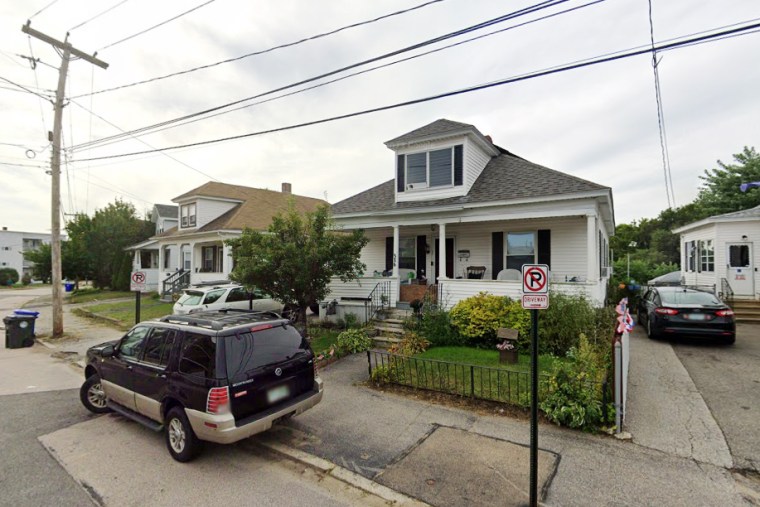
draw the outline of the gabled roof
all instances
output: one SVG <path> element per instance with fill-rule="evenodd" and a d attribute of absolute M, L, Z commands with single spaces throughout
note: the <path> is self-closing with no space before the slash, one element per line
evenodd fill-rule
<path fill-rule="evenodd" d="M 453 121 L 446 119 L 439 119 L 431 123 L 416 129 L 386 142 L 385 145 L 392 149 L 401 147 L 405 145 L 459 135 L 468 135 L 483 147 L 485 151 L 493 155 L 497 154 L 497 149 L 493 144 L 490 138 L 485 136 L 474 126 L 469 124 Z"/>
<path fill-rule="evenodd" d="M 201 232 L 207 232 L 229 230 L 241 230 L 247 227 L 256 230 L 265 230 L 270 224 L 274 216 L 287 210 L 290 201 L 292 200 L 297 211 L 301 213 L 310 212 L 316 210 L 318 206 L 328 204 L 327 202 L 319 199 L 268 190 L 216 182 L 209 182 L 172 200 L 176 202 L 189 197 L 205 197 L 240 201 L 236 205 L 225 213 L 203 226 L 195 229 L 181 230 L 175 227 L 155 236 L 156 238 L 194 234 Z"/>
<path fill-rule="evenodd" d="M 423 201 L 403 202 L 396 203 L 393 179 L 332 205 L 332 213 L 335 215 L 435 207 L 440 206 L 506 201 L 515 199 L 536 198 L 610 189 L 604 186 L 527 161 L 500 148 L 500 154 L 490 160 L 466 196 Z"/>
<path fill-rule="evenodd" d="M 177 205 L 173 205 L 155 204 L 154 206 L 157 214 L 159 217 L 177 219 L 178 217 L 178 212 L 179 208 Z"/>
<path fill-rule="evenodd" d="M 719 222 L 746 221 L 760 219 L 760 205 L 752 208 L 713 216 L 673 229 L 672 232 L 677 234 L 685 232 L 710 224 Z"/>

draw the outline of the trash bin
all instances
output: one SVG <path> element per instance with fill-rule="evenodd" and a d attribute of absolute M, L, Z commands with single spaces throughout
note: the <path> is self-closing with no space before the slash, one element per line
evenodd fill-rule
<path fill-rule="evenodd" d="M 32 328 L 34 320 L 37 317 L 24 315 L 13 315 L 2 318 L 6 328 L 5 347 L 11 349 L 26 347 L 31 347 L 34 343 Z"/>
<path fill-rule="evenodd" d="M 64 282 L 64 286 L 65 292 L 72 292 L 74 288 L 75 284 L 72 282 Z"/>
<path fill-rule="evenodd" d="M 34 318 L 31 322 L 31 328 L 32 336 L 36 338 L 35 327 L 36 320 L 40 314 L 40 312 L 29 310 L 17 309 L 13 311 L 15 316 L 30 316 Z"/>

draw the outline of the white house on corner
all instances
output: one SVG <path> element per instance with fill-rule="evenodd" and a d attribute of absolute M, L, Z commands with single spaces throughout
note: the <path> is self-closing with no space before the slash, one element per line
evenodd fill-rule
<path fill-rule="evenodd" d="M 757 267 L 760 263 L 759 252 L 754 247 L 754 242 L 760 240 L 760 205 L 750 209 L 714 216 L 682 226 L 673 230 L 674 234 L 679 234 L 682 247 L 681 272 L 683 283 L 690 286 L 705 286 L 723 297 L 733 296 L 738 299 L 760 299 L 760 281 L 757 272 Z"/>
<path fill-rule="evenodd" d="M 573 294 L 582 293 L 598 304 L 604 303 L 609 272 L 609 238 L 615 227 L 611 189 L 528 161 L 496 145 L 472 125 L 441 119 L 384 143 L 395 154 L 387 169 L 395 178 L 332 205 L 332 214 L 338 226 L 346 230 L 363 229 L 371 242 L 362 250 L 362 261 L 368 266 L 365 278 L 345 284 L 335 279 L 331 285 L 331 299 L 348 301 L 374 298 L 380 288 L 389 295 L 391 304 L 421 298 L 428 291 L 436 295 L 446 308 L 481 291 L 518 298 L 522 287 L 519 271 L 524 263 L 540 263 L 550 265 L 550 290 Z"/>
<path fill-rule="evenodd" d="M 225 240 L 240 236 L 245 227 L 261 231 L 267 229 L 276 214 L 286 211 L 291 200 L 299 212 L 313 211 L 327 202 L 314 198 L 292 195 L 290 183 L 283 183 L 281 192 L 215 182 L 208 182 L 173 199 L 178 211 L 178 223 L 171 227 L 156 234 L 146 242 L 130 247 L 135 252 L 133 270 L 146 272 L 148 290 L 156 290 L 167 297 L 185 287 L 204 282 L 227 280 L 232 269 L 232 258 Z"/>

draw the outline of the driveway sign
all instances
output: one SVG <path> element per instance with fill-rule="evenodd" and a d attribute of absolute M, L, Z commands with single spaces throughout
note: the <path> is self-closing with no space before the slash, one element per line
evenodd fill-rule
<path fill-rule="evenodd" d="M 523 289 L 522 290 L 523 294 L 548 294 L 548 274 L 549 270 L 547 265 L 541 264 L 526 264 L 522 266 Z"/>
<path fill-rule="evenodd" d="M 137 272 L 132 272 L 130 280 L 130 290 L 133 291 L 146 292 L 147 290 L 146 281 L 147 283 L 147 277 L 145 272 L 139 271 L 135 271 Z"/>

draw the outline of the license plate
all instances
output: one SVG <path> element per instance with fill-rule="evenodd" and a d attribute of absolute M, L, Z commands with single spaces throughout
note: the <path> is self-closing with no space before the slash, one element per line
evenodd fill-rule
<path fill-rule="evenodd" d="M 688 316 L 689 320 L 704 320 L 706 319 L 706 315 L 704 314 L 689 314 Z"/>
<path fill-rule="evenodd" d="M 272 404 L 277 402 L 288 397 L 289 395 L 289 390 L 287 385 L 282 385 L 271 389 L 268 391 L 267 396 L 268 403 Z"/>

